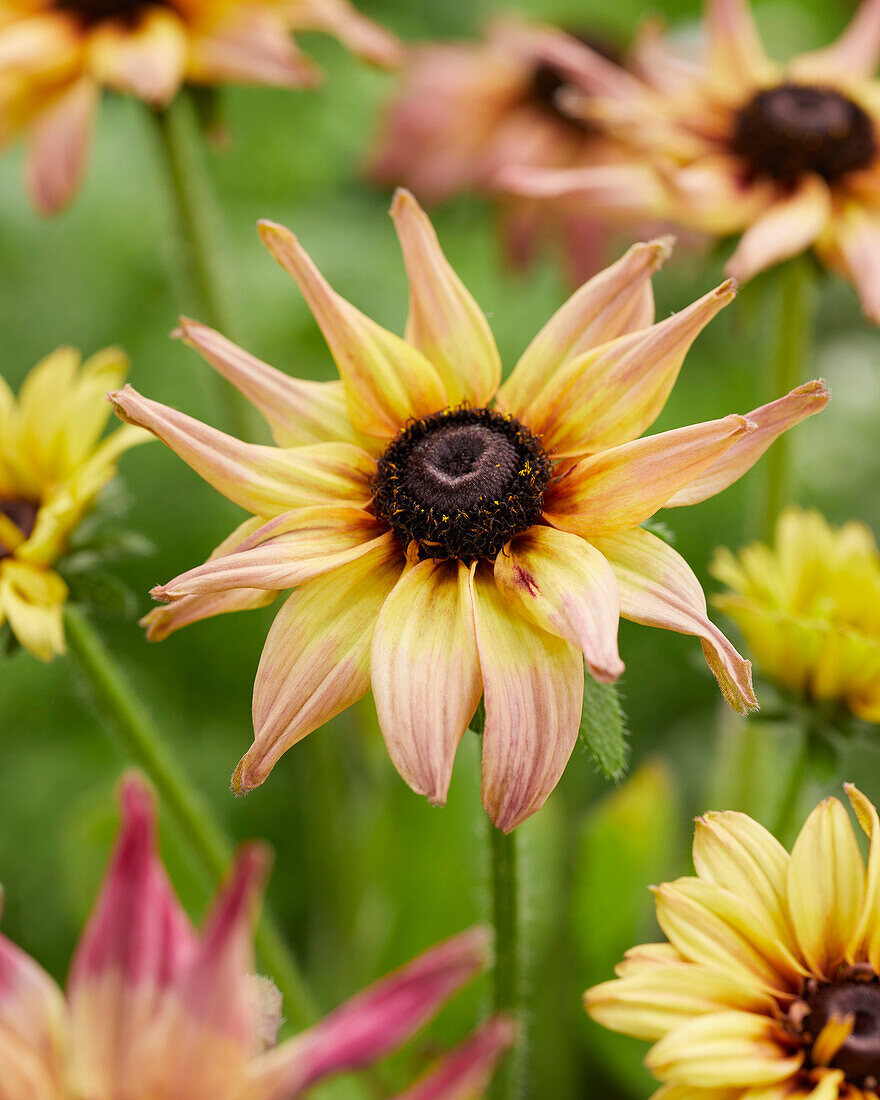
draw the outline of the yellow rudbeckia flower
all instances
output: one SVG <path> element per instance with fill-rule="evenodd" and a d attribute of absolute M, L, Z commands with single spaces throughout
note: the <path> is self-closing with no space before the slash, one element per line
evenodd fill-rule
<path fill-rule="evenodd" d="M 633 74 L 582 47 L 572 54 L 568 76 L 591 93 L 574 112 L 584 111 L 642 154 L 643 164 L 574 170 L 510 169 L 505 182 L 517 193 L 589 199 L 606 212 L 664 216 L 713 235 L 740 237 L 726 273 L 740 281 L 808 249 L 855 285 L 867 318 L 880 324 L 880 85 L 875 77 L 880 54 L 880 0 L 864 0 L 843 34 L 830 45 L 781 63 L 766 56 L 748 0 L 706 0 L 706 53 L 698 65 L 676 55 L 656 33 L 644 38 Z"/>
<path fill-rule="evenodd" d="M 185 82 L 203 85 L 242 83 L 298 88 L 315 86 L 319 73 L 313 62 L 298 49 L 290 34 L 295 31 L 325 31 L 370 61 L 389 66 L 399 62 L 401 49 L 394 37 L 355 10 L 346 0 L 0 0 L 0 146 L 23 130 L 28 135 L 27 184 L 33 204 L 48 214 L 61 208 L 74 196 L 84 171 L 97 103 L 102 89 L 131 94 L 158 108 L 171 101 Z"/>
<path fill-rule="evenodd" d="M 773 547 L 756 542 L 734 555 L 724 548 L 717 552 L 710 571 L 732 590 L 714 598 L 713 603 L 735 621 L 741 630 L 762 674 L 781 688 L 815 704 L 843 705 L 858 717 L 870 722 L 880 722 L 880 554 L 871 531 L 861 522 L 851 522 L 836 530 L 817 512 L 790 507 L 779 516 Z"/>
<path fill-rule="evenodd" d="M 810 383 L 753 412 L 639 438 L 658 417 L 694 338 L 735 294 L 729 282 L 656 325 L 650 279 L 669 249 L 666 241 L 636 245 L 618 262 L 586 283 L 537 335 L 506 382 L 487 320 L 443 256 L 431 223 L 411 195 L 400 191 L 391 207 L 410 281 L 410 315 L 404 340 L 382 328 L 333 292 L 291 232 L 271 222 L 260 225 L 263 241 L 300 287 L 332 351 L 341 379 L 329 383 L 299 382 L 267 366 L 204 326 L 184 319 L 180 334 L 262 411 L 279 446 L 249 446 L 127 388 L 111 397 L 121 418 L 152 430 L 203 478 L 252 515 L 202 564 L 153 592 L 171 605 L 148 616 L 149 635 L 157 638 L 205 616 L 268 603 L 281 591 L 292 589 L 269 634 L 254 688 L 255 743 L 235 772 L 234 787 L 243 792 L 263 782 L 284 751 L 372 689 L 390 756 L 407 783 L 438 805 L 444 803 L 458 744 L 483 696 L 483 801 L 495 824 L 508 831 L 538 809 L 556 784 L 577 741 L 585 666 L 598 681 L 613 681 L 624 670 L 616 647 L 619 616 L 697 636 L 727 699 L 742 711 L 755 706 L 749 666 L 708 618 L 700 584 L 680 555 L 639 525 L 661 507 L 696 503 L 725 488 L 747 470 L 781 432 L 824 407 L 829 396 L 822 382 Z"/>
<path fill-rule="evenodd" d="M 866 867 L 846 810 L 837 799 L 825 799 L 808 818 L 790 853 L 759 823 L 739 812 L 708 813 L 697 819 L 693 853 L 696 877 L 684 877 L 655 889 L 657 919 L 669 942 L 634 947 L 617 968 L 618 978 L 590 989 L 585 998 L 587 1012 L 604 1027 L 655 1042 L 646 1059 L 647 1066 L 664 1085 L 654 1096 L 660 1100 L 780 1100 L 810 1096 L 811 1100 L 875 1100 L 880 1088 L 880 822 L 874 805 L 851 784 L 845 788 L 869 847 Z"/>
<path fill-rule="evenodd" d="M 18 641 L 40 660 L 48 660 L 65 650 L 62 614 L 68 587 L 52 566 L 63 554 L 70 536 L 114 474 L 118 457 L 128 448 L 149 438 L 142 430 L 124 427 L 101 439 L 110 412 L 104 393 L 124 381 L 129 361 L 119 349 L 105 349 L 81 365 L 78 351 L 62 346 L 35 367 L 22 386 L 17 400 L 0 376 L 0 624 L 7 621 Z"/>

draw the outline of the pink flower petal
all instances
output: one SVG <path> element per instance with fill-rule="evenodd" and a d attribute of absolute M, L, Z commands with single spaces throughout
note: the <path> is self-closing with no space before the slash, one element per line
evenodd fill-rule
<path fill-rule="evenodd" d="M 68 88 L 41 113 L 31 126 L 26 168 L 27 186 L 31 199 L 38 211 L 44 214 L 56 213 L 70 202 L 80 185 L 84 172 L 92 133 L 93 119 L 98 97 L 98 86 L 89 78 L 84 77 Z"/>
<path fill-rule="evenodd" d="M 478 1100 L 483 1097 L 500 1058 L 516 1041 L 516 1024 L 504 1016 L 495 1016 L 490 1019 L 468 1040 L 442 1059 L 438 1066 L 418 1083 L 398 1096 L 395 1100 Z"/>

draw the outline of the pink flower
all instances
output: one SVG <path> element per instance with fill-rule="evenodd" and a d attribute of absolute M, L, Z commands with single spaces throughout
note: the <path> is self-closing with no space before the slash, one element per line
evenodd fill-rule
<path fill-rule="evenodd" d="M 253 976 L 252 929 L 269 858 L 259 845 L 242 847 L 200 933 L 196 932 L 175 896 L 157 852 L 154 802 L 141 779 L 130 775 L 121 786 L 123 825 L 96 907 L 75 952 L 66 997 L 32 958 L 0 935 L 0 1097 L 9 1100 L 287 1100 L 338 1070 L 360 1068 L 393 1051 L 430 1019 L 451 996 L 487 964 L 486 931 L 477 927 L 437 946 L 341 1006 L 318 1024 L 279 1046 L 273 1044 L 280 1020 L 280 998 L 269 980 Z M 513 1024 L 495 1017 L 399 1100 L 466 1100 L 483 1090 L 499 1057 L 513 1040 Z"/>

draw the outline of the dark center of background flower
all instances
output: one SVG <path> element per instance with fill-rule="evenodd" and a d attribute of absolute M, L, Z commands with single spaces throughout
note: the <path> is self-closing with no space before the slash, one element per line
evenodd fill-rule
<path fill-rule="evenodd" d="M 21 532 L 24 538 L 28 538 L 34 529 L 39 508 L 38 504 L 28 500 L 20 499 L 0 499 L 0 513 L 12 521 Z M 0 559 L 11 556 L 13 549 L 4 545 L 1 533 L 0 535 Z"/>
<path fill-rule="evenodd" d="M 116 20 L 133 27 L 149 7 L 165 7 L 172 6 L 165 0 L 54 0 L 54 8 L 68 13 L 78 18 L 86 27 L 108 20 Z"/>
<path fill-rule="evenodd" d="M 876 979 L 869 981 L 849 980 L 820 986 L 808 999 L 810 1011 L 804 1022 L 804 1028 L 815 1042 L 824 1027 L 834 1017 L 843 1018 L 852 1014 L 854 1021 L 852 1033 L 842 1045 L 829 1065 L 843 1071 L 849 1082 L 857 1087 L 876 1089 L 880 1076 L 880 984 Z"/>
<path fill-rule="evenodd" d="M 737 115 L 732 150 L 750 161 L 754 172 L 789 184 L 805 173 L 816 173 L 831 183 L 850 172 L 869 166 L 874 161 L 878 150 L 872 121 L 863 108 L 845 96 L 831 89 L 805 85 L 785 84 L 756 93 Z"/>
<path fill-rule="evenodd" d="M 538 439 L 516 420 L 485 408 L 460 407 L 446 410 L 414 422 L 399 434 L 378 461 L 373 487 L 376 512 L 387 521 L 404 548 L 415 539 L 422 558 L 455 558 L 466 561 L 494 557 L 514 535 L 540 520 L 544 490 L 551 473 L 551 464 Z"/>
<path fill-rule="evenodd" d="M 596 132 L 596 126 L 590 121 L 571 116 L 561 109 L 558 93 L 571 82 L 558 68 L 549 62 L 544 61 L 537 64 L 533 71 L 526 95 L 527 102 L 538 107 L 556 119 L 582 134 L 590 134 Z M 597 53 L 616 64 L 621 64 L 620 52 L 611 44 L 583 30 L 567 30 L 568 34 Z"/>

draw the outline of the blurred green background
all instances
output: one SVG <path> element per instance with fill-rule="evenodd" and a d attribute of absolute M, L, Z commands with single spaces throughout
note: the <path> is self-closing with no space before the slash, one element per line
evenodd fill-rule
<path fill-rule="evenodd" d="M 277 855 L 268 897 L 323 1007 L 329 1007 L 412 955 L 486 915 L 485 820 L 480 807 L 476 737 L 462 742 L 447 809 L 437 810 L 410 792 L 388 761 L 369 698 L 286 754 L 263 788 L 238 801 L 229 793 L 229 775 L 251 738 L 250 688 L 273 608 L 199 624 L 158 645 L 147 645 L 133 618 L 105 617 L 98 625 L 190 774 L 235 838 L 267 837 Z M 586 985 L 605 978 L 627 945 L 654 936 L 647 884 L 686 870 L 691 817 L 704 808 L 742 808 L 770 821 L 788 746 L 784 731 L 744 726 L 725 714 L 696 640 L 622 624 L 623 682 L 636 778 L 615 791 L 580 750 L 545 809 L 521 828 L 533 1025 L 533 1096 L 645 1097 L 652 1087 L 640 1064 L 643 1045 L 609 1036 L 584 1018 L 579 999 Z M 261 247 L 254 228 L 259 216 L 291 225 L 337 289 L 389 328 L 402 329 L 407 301 L 404 276 L 383 192 L 361 181 L 363 157 L 394 79 L 364 67 L 331 41 L 311 36 L 304 43 L 326 68 L 326 86 L 312 94 L 231 88 L 220 93 L 231 144 L 207 155 L 223 221 L 215 244 L 234 309 L 234 339 L 279 367 L 312 379 L 331 377 L 331 358 L 296 288 Z M 41 356 L 63 342 L 91 351 L 118 342 L 133 356 L 132 382 L 144 393 L 206 419 L 218 418 L 201 359 L 168 337 L 178 313 L 192 311 L 187 289 L 169 276 L 173 221 L 154 128 L 141 104 L 106 97 L 84 190 L 69 211 L 51 222 L 38 219 L 24 197 L 18 148 L 0 157 L 0 332 L 3 373 L 14 387 Z M 67 659 L 44 668 L 22 653 L 0 666 L 0 859 L 5 931 L 61 979 L 99 882 L 115 827 L 114 784 L 126 763 Z M 862 318 L 851 290 L 829 278 L 821 286 L 817 344 L 802 379 L 823 375 L 834 390 L 830 409 L 794 432 L 795 499 L 821 507 L 834 522 L 858 515 L 879 529 L 880 341 Z M 202 560 L 237 520 L 235 510 L 157 443 L 126 455 L 122 467 L 130 526 L 153 542 L 155 553 L 117 568 L 147 611 L 149 588 Z M 491 208 L 479 199 L 462 197 L 433 214 L 446 253 L 491 319 L 507 370 L 567 292 L 550 256 L 525 277 L 502 269 Z M 759 279 L 700 337 L 657 429 L 750 409 L 771 397 L 767 349 L 772 312 Z M 678 547 L 711 590 L 705 567 L 716 544 L 740 545 L 757 534 L 763 487 L 761 467 L 719 498 L 664 517 Z M 410 41 L 474 34 L 497 5 L 481 0 L 364 0 L 363 9 Z M 780 56 L 827 41 L 853 12 L 852 0 L 755 0 L 757 16 L 771 49 Z M 692 0 L 533 0 L 518 6 L 527 13 L 627 37 L 648 9 L 684 24 L 699 12 Z M 465 1036 L 486 1004 L 485 980 L 387 1068 L 386 1081 L 400 1086 L 440 1046 Z M 655 281 L 659 317 L 681 307 L 719 281 L 724 255 L 675 258 Z M 204 908 L 207 887 L 189 869 L 189 854 L 169 832 L 163 846 L 175 881 L 194 915 Z M 874 798 L 880 797 L 877 758 L 869 746 L 849 751 L 843 767 Z"/>

